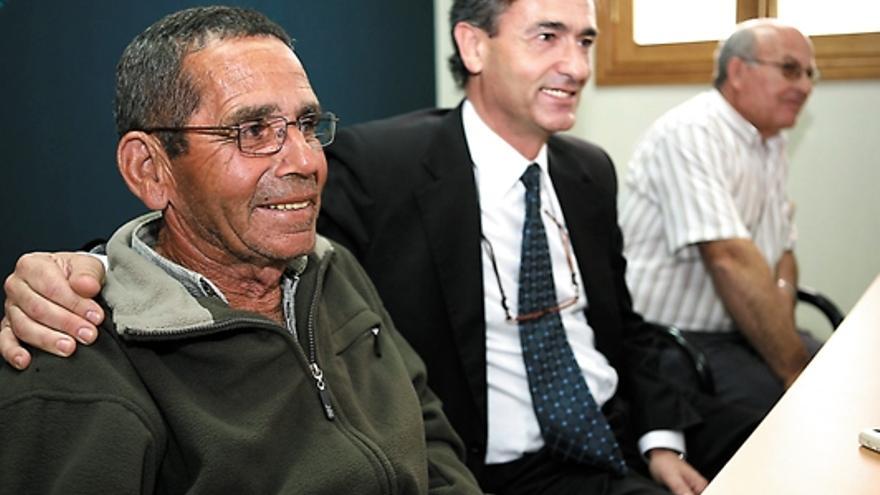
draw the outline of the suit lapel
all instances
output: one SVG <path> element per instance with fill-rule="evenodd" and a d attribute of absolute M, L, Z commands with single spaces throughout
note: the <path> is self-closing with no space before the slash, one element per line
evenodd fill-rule
<path fill-rule="evenodd" d="M 586 284 L 591 271 L 589 260 L 594 258 L 597 241 L 594 236 L 595 228 L 590 228 L 591 224 L 599 213 L 595 194 L 599 193 L 594 181 L 588 172 L 567 149 L 560 149 L 559 142 L 552 139 L 548 151 L 549 170 L 558 199 L 563 212 L 579 267 Z"/>
<path fill-rule="evenodd" d="M 619 233 L 616 222 L 616 200 L 614 188 L 610 189 L 604 179 L 600 181 L 594 178 L 588 166 L 613 166 L 600 162 L 605 158 L 582 153 L 573 146 L 566 146 L 560 137 L 550 141 L 550 168 L 558 198 L 564 213 L 577 263 L 583 278 L 583 288 L 588 299 L 587 318 L 596 338 L 596 347 L 613 363 L 617 363 L 621 350 L 621 338 L 617 296 L 618 284 L 615 268 L 619 254 L 612 252 L 619 249 Z"/>
<path fill-rule="evenodd" d="M 432 261 L 440 282 L 443 299 L 459 354 L 474 400 L 485 417 L 486 403 L 485 319 L 482 279 L 480 210 L 471 158 L 465 141 L 460 106 L 454 111 L 448 113 L 421 163 L 430 178 L 424 187 L 416 191 L 417 204 L 428 241 Z"/>
<path fill-rule="evenodd" d="M 605 194 L 597 185 L 587 169 L 571 151 L 568 147 L 560 146 L 560 141 L 553 139 L 548 150 L 548 156 L 550 172 L 558 199 L 565 218 L 575 257 L 583 280 L 584 290 L 588 298 L 598 290 L 608 290 L 607 285 L 603 287 L 604 282 L 600 280 L 601 272 L 595 263 L 607 263 L 607 257 L 603 255 L 602 239 L 598 236 L 603 222 L 598 195 Z M 592 321 L 591 324 L 596 332 L 600 330 Z"/>

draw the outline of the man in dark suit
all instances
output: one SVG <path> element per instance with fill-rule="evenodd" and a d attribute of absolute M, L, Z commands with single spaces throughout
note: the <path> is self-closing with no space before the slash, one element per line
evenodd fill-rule
<path fill-rule="evenodd" d="M 600 147 L 556 133 L 572 128 L 581 90 L 590 76 L 590 48 L 596 36 L 594 3 L 590 0 L 457 0 L 450 13 L 456 50 L 451 66 L 467 96 L 456 110 L 429 110 L 344 129 L 328 151 L 329 170 L 318 230 L 350 248 L 368 271 L 396 324 L 428 364 L 430 385 L 444 401 L 446 412 L 469 449 L 468 463 L 486 490 L 501 493 L 664 493 L 631 470 L 626 475 L 599 465 L 560 460 L 542 436 L 543 426 L 537 416 L 516 321 L 532 319 L 518 308 L 525 186 L 519 177 L 531 169 L 540 177 L 541 214 L 547 240 L 557 304 L 543 308 L 537 313 L 558 315 L 580 371 L 617 440 L 631 465 L 640 464 L 636 439 L 653 478 L 676 493 L 700 493 L 707 482 L 682 456 L 686 445 L 696 467 L 711 477 L 753 425 L 734 421 L 735 415 L 704 397 L 686 397 L 653 374 L 651 349 L 635 342 L 655 338 L 632 308 L 624 279 L 625 265 L 615 206 L 617 187 L 613 164 Z M 24 290 L 17 289 L 29 270 L 26 264 L 7 285 L 11 300 L 25 301 Z M 20 353 L 8 327 L 0 333 L 3 355 L 10 361 Z M 9 313 L 23 338 L 37 334 L 17 307 Z M 91 324 L 84 320 L 46 325 L 64 328 L 87 328 Z M 72 308 L 81 302 L 72 297 L 61 305 Z"/>
<path fill-rule="evenodd" d="M 468 447 L 468 464 L 488 490 L 504 492 L 493 469 L 486 470 L 487 440 L 494 419 L 505 412 L 490 410 L 487 355 L 487 315 L 503 307 L 485 295 L 483 238 L 480 199 L 462 123 L 462 108 L 423 111 L 341 130 L 328 152 L 329 172 L 318 230 L 350 248 L 373 279 L 391 316 L 428 365 L 431 388 L 443 399 L 446 413 Z M 634 399 L 636 421 L 632 433 L 613 420 L 617 435 L 631 441 L 633 433 L 659 429 L 681 430 L 701 422 L 700 414 L 672 390 L 634 370 L 639 348 L 624 350 L 624 339 L 643 331 L 641 318 L 633 312 L 623 277 L 625 266 L 615 212 L 616 181 L 612 162 L 601 149 L 578 139 L 557 135 L 547 141 L 549 172 L 563 212 L 572 248 L 588 303 L 579 305 L 595 335 L 595 347 L 622 376 L 618 396 Z M 605 412 L 613 417 L 619 413 L 611 403 Z"/>
<path fill-rule="evenodd" d="M 520 243 L 522 186 L 517 179 L 531 161 L 547 167 L 543 175 L 552 186 L 544 190 L 553 221 L 544 221 L 554 258 L 558 301 L 566 300 L 566 240 L 556 236 L 553 222 L 560 222 L 575 262 L 572 272 L 584 297 L 560 313 L 576 355 L 594 395 L 603 395 L 604 411 L 625 449 L 639 439 L 654 478 L 678 493 L 700 492 L 706 480 L 677 455 L 684 450 L 683 430 L 700 471 L 711 477 L 754 423 L 754 417 L 738 423 L 736 411 L 726 417 L 702 397 L 693 405 L 653 374 L 644 321 L 633 311 L 624 279 L 625 267 L 616 213 L 617 184 L 613 164 L 604 151 L 588 142 L 557 134 L 572 127 L 580 91 L 590 75 L 590 47 L 596 35 L 592 1 L 519 0 L 508 6 L 493 1 L 456 1 L 451 14 L 456 52 L 450 64 L 467 97 L 455 110 L 426 110 L 344 129 L 328 152 L 329 173 L 318 230 L 350 248 L 368 271 L 392 316 L 428 365 L 431 386 L 443 400 L 450 419 L 469 449 L 468 463 L 489 491 L 508 492 L 510 480 L 540 478 L 552 470 L 553 476 L 568 477 L 563 466 L 546 470 L 544 453 L 533 416 L 525 425 L 501 418 L 533 415 L 520 350 L 508 340 L 518 338 L 515 326 L 505 328 L 506 295 L 516 294 Z M 607 366 L 619 375 L 619 381 L 602 391 Z M 626 403 L 632 405 L 627 426 L 616 421 Z M 479 15 L 488 6 L 501 9 L 496 18 Z M 538 481 L 530 491 L 552 489 Z M 721 432 L 711 426 L 717 422 L 730 427 Z M 579 469 L 579 475 L 595 478 L 589 469 Z"/>

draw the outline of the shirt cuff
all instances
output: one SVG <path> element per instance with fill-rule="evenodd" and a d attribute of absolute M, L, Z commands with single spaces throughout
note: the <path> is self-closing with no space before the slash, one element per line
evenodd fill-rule
<path fill-rule="evenodd" d="M 661 448 L 672 450 L 686 455 L 685 442 L 685 438 L 683 432 L 675 430 L 654 430 L 646 433 L 638 440 L 638 444 L 639 450 L 643 457 L 650 449 Z"/>
<path fill-rule="evenodd" d="M 108 256 L 104 254 L 97 254 L 97 253 L 81 251 L 80 254 L 85 254 L 93 257 L 102 263 L 105 273 L 109 272 L 109 265 Z"/>

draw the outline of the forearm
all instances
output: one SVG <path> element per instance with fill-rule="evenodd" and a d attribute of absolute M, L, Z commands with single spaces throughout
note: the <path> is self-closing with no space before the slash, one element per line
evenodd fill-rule
<path fill-rule="evenodd" d="M 782 256 L 776 266 L 776 277 L 779 279 L 783 279 L 788 283 L 792 284 L 792 286 L 796 288 L 798 283 L 798 267 L 793 252 L 787 250 Z"/>
<path fill-rule="evenodd" d="M 794 309 L 797 302 L 798 272 L 795 257 L 791 251 L 786 251 L 781 258 L 776 267 L 777 288 L 784 294 L 784 297 L 792 302 L 791 307 L 792 319 L 794 322 Z"/>
<path fill-rule="evenodd" d="M 795 330 L 793 311 L 794 300 L 788 291 L 780 287 L 777 282 L 780 276 L 796 284 L 796 271 L 793 258 L 778 265 L 776 272 L 772 271 L 752 242 L 744 239 L 735 239 L 701 244 L 700 250 L 713 281 L 715 289 L 740 331 L 765 360 L 773 371 L 787 386 L 791 384 L 806 364 L 809 357 Z"/>

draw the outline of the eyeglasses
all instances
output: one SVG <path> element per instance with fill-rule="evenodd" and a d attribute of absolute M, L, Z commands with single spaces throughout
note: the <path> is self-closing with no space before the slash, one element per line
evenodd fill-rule
<path fill-rule="evenodd" d="M 228 126 L 152 127 L 138 130 L 149 133 L 156 132 L 190 132 L 202 134 L 221 136 L 236 140 L 240 151 L 244 154 L 250 156 L 267 156 L 275 154 L 281 150 L 286 139 L 289 126 L 295 126 L 312 148 L 319 149 L 328 145 L 334 140 L 338 118 L 331 112 L 305 114 L 292 121 L 282 116 L 273 117 L 243 122 L 239 124 Z"/>
<path fill-rule="evenodd" d="M 767 61 L 755 58 L 745 58 L 744 60 L 749 63 L 773 66 L 779 68 L 784 78 L 790 81 L 795 82 L 799 80 L 804 73 L 811 83 L 816 83 L 820 77 L 820 73 L 818 68 L 812 66 L 804 67 L 800 63 L 795 61 L 777 62 Z"/>
<path fill-rule="evenodd" d="M 554 306 L 515 316 L 512 315 L 508 307 L 506 294 L 501 283 L 499 272 L 492 245 L 485 236 L 481 236 L 492 267 L 501 297 L 501 305 L 505 313 L 505 319 L 508 323 L 517 324 L 520 322 L 529 321 L 538 319 L 548 314 L 557 313 L 576 304 L 579 299 L 579 288 L 575 271 L 573 258 L 571 252 L 570 240 L 566 231 L 565 227 L 546 210 L 543 211 L 553 222 L 557 227 L 561 237 L 563 248 L 566 254 L 567 264 L 571 274 L 571 280 L 574 296 L 556 304 Z"/>

